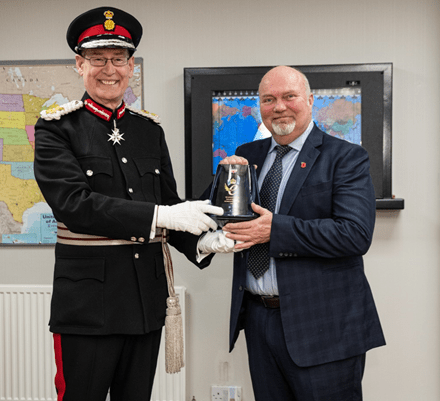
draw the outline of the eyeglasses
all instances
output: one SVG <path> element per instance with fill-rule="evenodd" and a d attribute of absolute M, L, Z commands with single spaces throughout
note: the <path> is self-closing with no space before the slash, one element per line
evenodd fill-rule
<path fill-rule="evenodd" d="M 94 57 L 88 58 L 84 57 L 85 59 L 89 61 L 92 66 L 97 66 L 102 67 L 106 65 L 109 60 L 112 62 L 113 66 L 118 67 L 127 65 L 128 63 L 129 58 L 127 57 L 108 58 L 98 57 Z"/>

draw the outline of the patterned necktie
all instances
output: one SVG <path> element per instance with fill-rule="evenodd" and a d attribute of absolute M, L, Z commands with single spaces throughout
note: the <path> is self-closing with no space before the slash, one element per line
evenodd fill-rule
<path fill-rule="evenodd" d="M 282 159 L 292 148 L 286 145 L 284 146 L 279 145 L 275 148 L 277 152 L 275 159 L 264 180 L 260 190 L 260 202 L 262 207 L 274 213 L 280 184 L 282 177 Z M 267 243 L 254 245 L 250 250 L 248 262 L 248 268 L 254 277 L 257 279 L 263 275 L 269 268 L 269 242 Z"/>

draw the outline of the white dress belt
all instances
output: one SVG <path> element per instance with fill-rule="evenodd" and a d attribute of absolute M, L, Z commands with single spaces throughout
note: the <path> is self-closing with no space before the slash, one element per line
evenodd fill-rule
<path fill-rule="evenodd" d="M 57 242 L 63 244 L 69 245 L 92 246 L 107 246 L 122 245 L 143 244 L 145 240 L 141 239 L 137 239 L 133 237 L 132 240 L 114 239 L 108 238 L 106 237 L 93 235 L 76 233 L 71 232 L 63 223 L 59 222 L 57 224 Z M 148 243 L 154 243 L 161 242 L 161 238 L 163 234 L 162 228 L 157 228 L 155 238 L 149 239 Z"/>

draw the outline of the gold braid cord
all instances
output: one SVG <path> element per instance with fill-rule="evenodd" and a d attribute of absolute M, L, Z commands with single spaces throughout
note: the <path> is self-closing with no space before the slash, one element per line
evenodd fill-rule
<path fill-rule="evenodd" d="M 175 293 L 174 286 L 173 266 L 170 251 L 166 239 L 167 234 L 164 228 L 161 239 L 164 258 L 165 271 L 167 280 L 169 296 L 167 299 L 167 306 L 165 322 L 165 351 L 166 373 L 178 373 L 183 366 L 184 368 L 184 355 L 183 332 L 181 309 L 178 298 Z"/>

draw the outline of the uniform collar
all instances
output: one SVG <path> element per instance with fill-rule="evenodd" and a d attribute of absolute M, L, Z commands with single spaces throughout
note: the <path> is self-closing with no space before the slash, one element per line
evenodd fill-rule
<path fill-rule="evenodd" d="M 115 113 L 115 118 L 118 120 L 122 118 L 125 114 L 126 106 L 124 101 L 122 101 L 121 105 L 117 108 L 115 112 L 112 110 L 105 107 L 99 104 L 93 100 L 86 94 L 83 99 L 85 108 L 93 114 L 98 117 L 104 120 L 109 122 Z"/>

